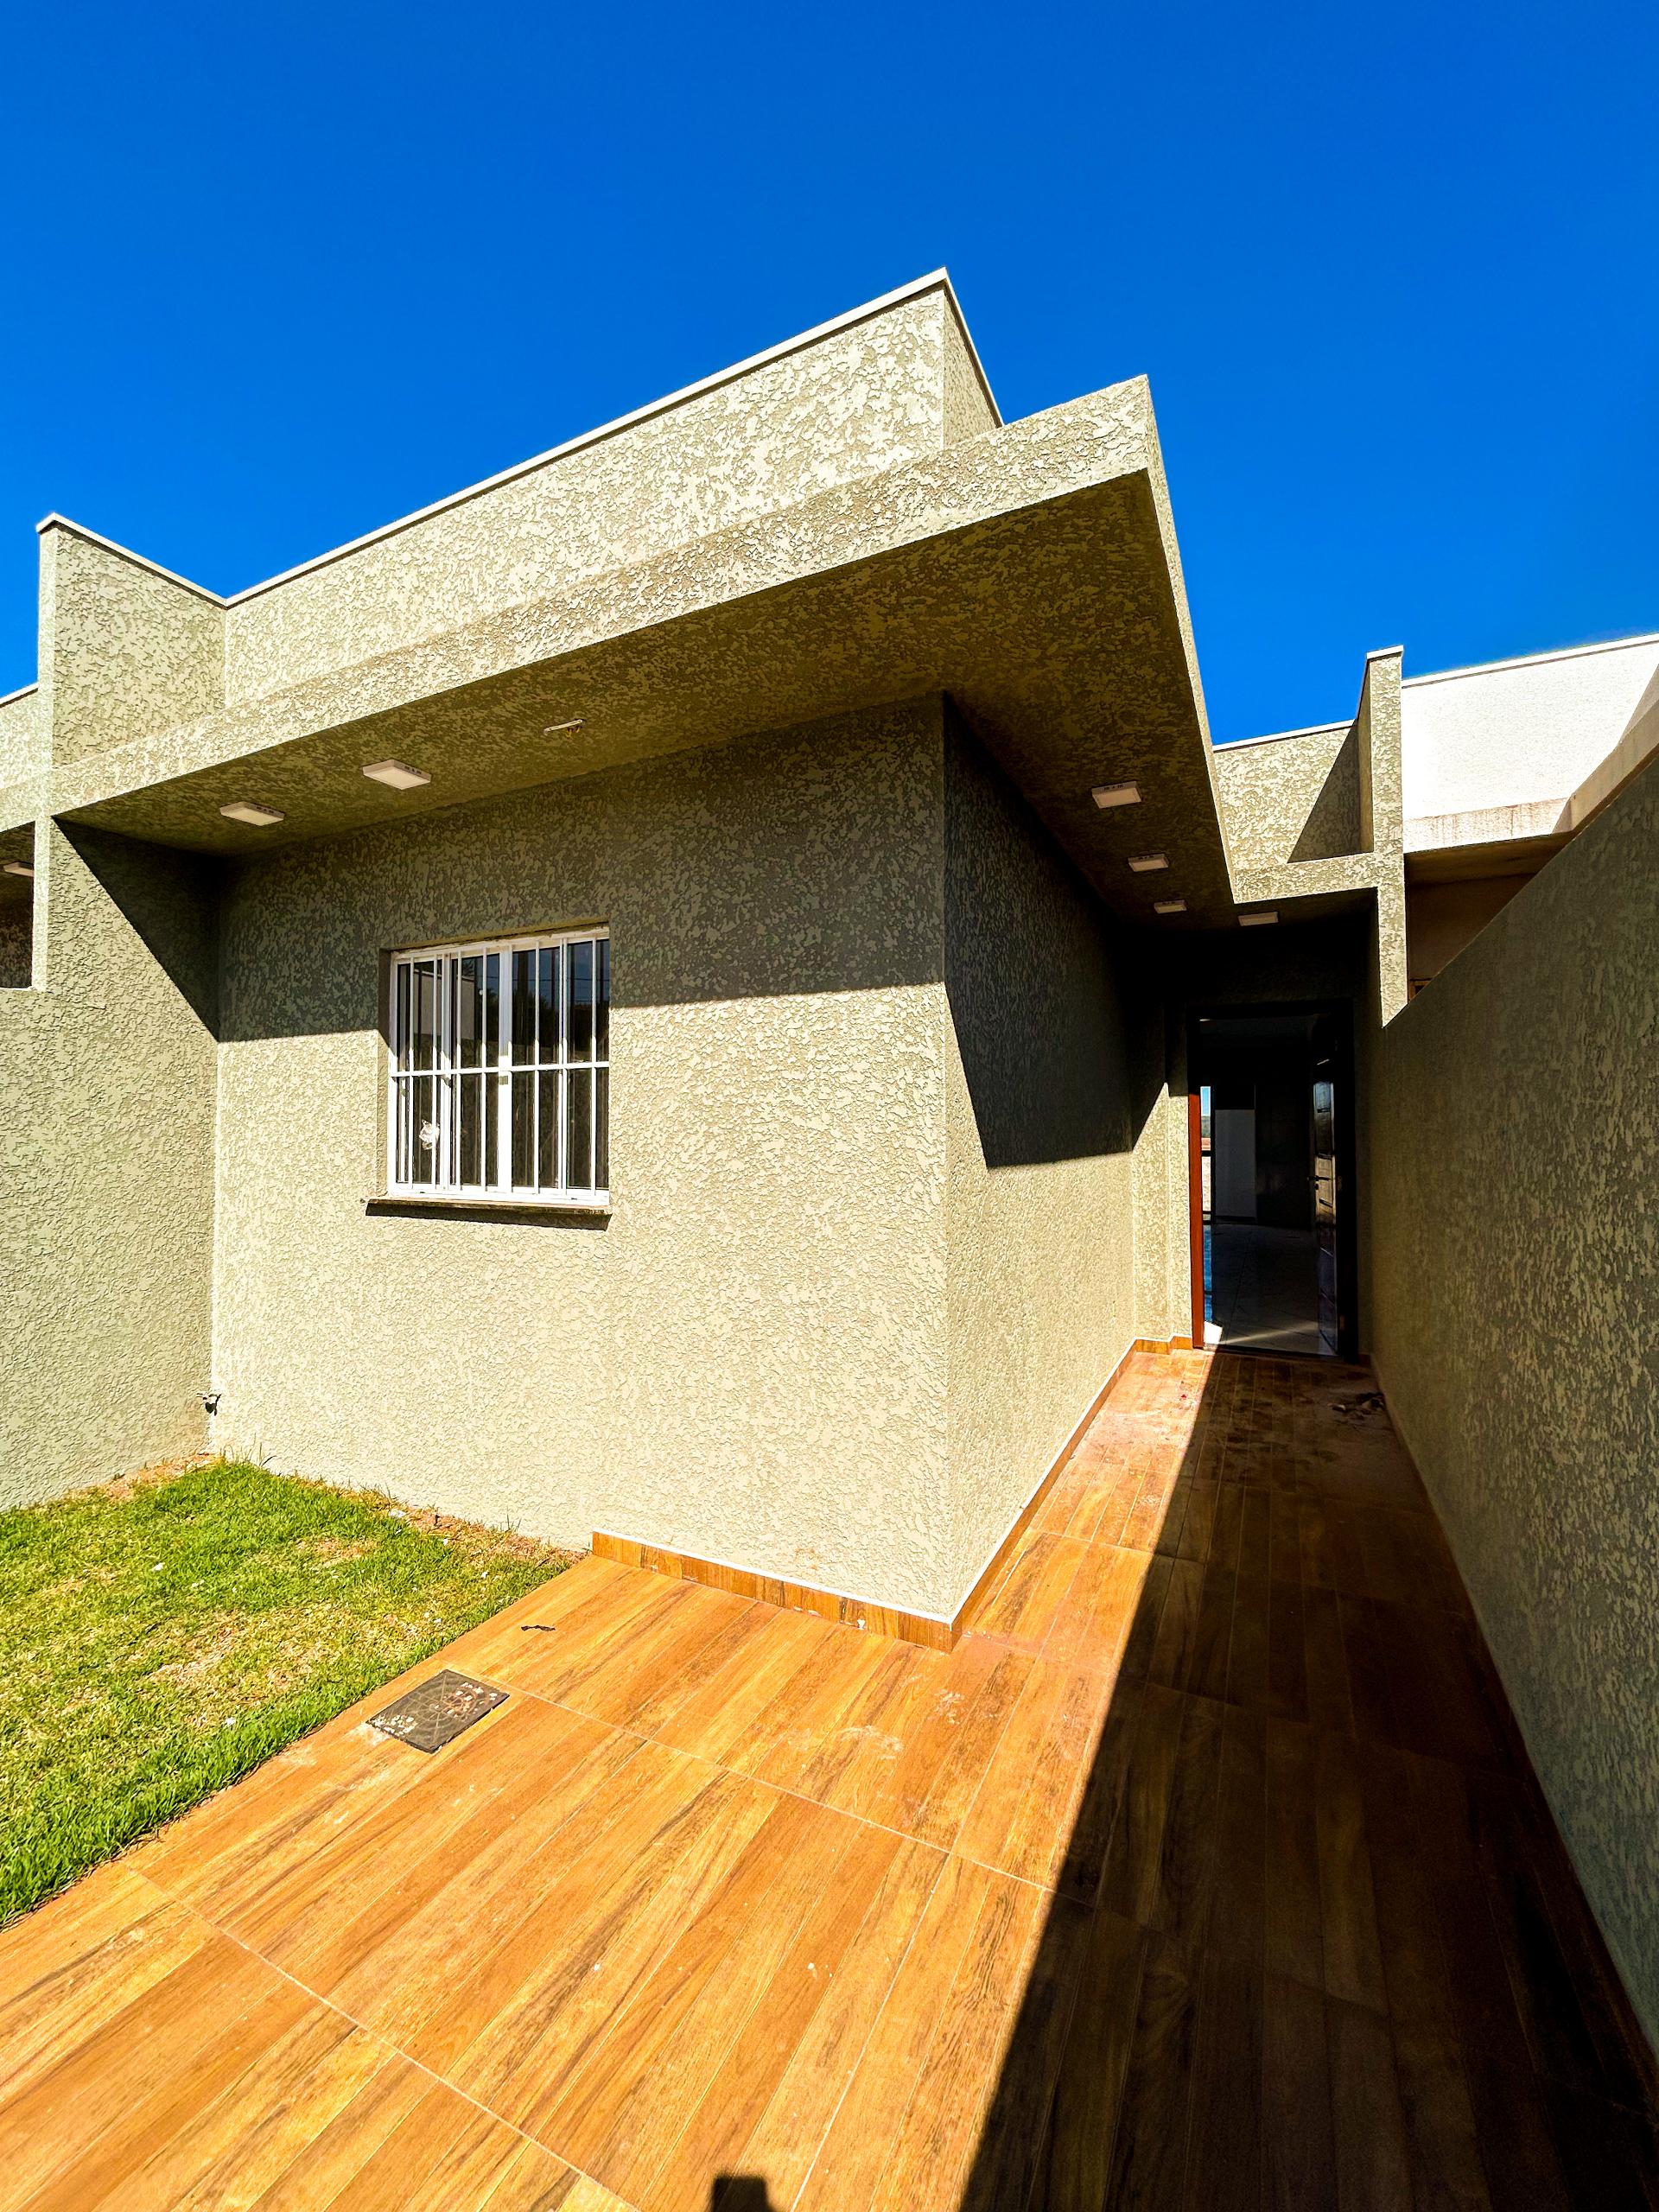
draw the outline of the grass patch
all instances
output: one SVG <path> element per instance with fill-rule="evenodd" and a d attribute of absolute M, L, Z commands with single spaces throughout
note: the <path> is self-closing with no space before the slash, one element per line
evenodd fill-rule
<path fill-rule="evenodd" d="M 130 1480 L 36 1507 L 0 1512 L 0 1925 L 145 1833 L 219 1789 L 569 1564 L 570 1555 L 531 1541 L 242 1464 L 215 1462 Z"/>

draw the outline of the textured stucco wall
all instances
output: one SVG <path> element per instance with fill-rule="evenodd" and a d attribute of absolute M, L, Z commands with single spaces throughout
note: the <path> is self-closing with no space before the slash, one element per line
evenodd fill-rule
<path fill-rule="evenodd" d="M 1408 884 L 1406 894 L 1409 976 L 1413 984 L 1423 983 L 1439 974 L 1516 894 L 1528 879 L 1524 873 L 1465 881 L 1429 881 Z"/>
<path fill-rule="evenodd" d="M 1128 1046 L 1112 925 L 1029 809 L 950 715 L 945 786 L 945 972 L 950 1025 L 947 1044 L 949 1413 L 953 1570 L 961 1598 L 1135 1336 L 1133 1136 Z"/>
<path fill-rule="evenodd" d="M 0 988 L 28 988 L 32 979 L 32 897 L 0 897 Z"/>
<path fill-rule="evenodd" d="M 230 607 L 227 620 L 226 683 L 232 706 L 570 588 L 581 580 L 647 559 L 927 454 L 995 420 L 948 294 L 942 286 L 906 300 L 410 525 Z"/>
<path fill-rule="evenodd" d="M 41 713 L 49 720 L 53 759 L 67 764 L 215 713 L 223 703 L 224 615 L 216 602 L 66 525 L 52 524 L 41 536 Z"/>
<path fill-rule="evenodd" d="M 1649 2034 L 1659 2035 L 1659 769 L 1650 768 L 1521 892 L 1377 1040 L 1374 1353 L 1391 1411 L 1435 1501 L 1552 1805 Z"/>
<path fill-rule="evenodd" d="M 0 791 L 35 775 L 48 764 L 48 743 L 44 703 L 38 687 L 31 687 L 0 702 Z"/>
<path fill-rule="evenodd" d="M 48 918 L 43 986 L 0 995 L 0 1180 L 8 1230 L 0 1248 L 0 1311 L 5 1325 L 5 1387 L 0 1393 L 0 1505 L 31 1501 L 201 1443 L 205 1423 L 197 1395 L 207 1389 L 215 1052 L 213 1040 L 213 895 L 201 863 L 99 835 L 44 825 L 35 842 L 40 910 Z"/>
<path fill-rule="evenodd" d="M 582 1542 L 597 1528 L 928 1611 L 954 1599 L 947 1480 L 942 702 L 936 699 L 560 784 L 386 830 L 278 852 L 241 870 L 225 909 L 214 1380 L 226 1391 L 220 1430 L 277 1462 Z M 380 1116 L 378 961 L 387 946 L 590 920 L 610 924 L 613 954 L 612 1217 L 608 1223 L 368 1215 Z"/>
<path fill-rule="evenodd" d="M 1359 849 L 1357 753 L 1351 724 L 1341 727 L 1218 747 L 1213 758 L 1230 849 L 1236 868 L 1254 868 L 1331 857 Z"/>
<path fill-rule="evenodd" d="M 1138 978 L 1130 1012 L 1136 1336 L 1157 1342 L 1191 1336 L 1192 1319 L 1187 1147 L 1185 1009 L 1171 966 L 1150 948 L 1137 948 Z"/>

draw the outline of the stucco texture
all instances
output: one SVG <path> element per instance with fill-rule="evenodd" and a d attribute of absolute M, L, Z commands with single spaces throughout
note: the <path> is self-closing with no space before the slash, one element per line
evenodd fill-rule
<path fill-rule="evenodd" d="M 1659 2035 L 1659 770 L 1650 768 L 1532 880 L 1375 1041 L 1373 1351 L 1390 1410 L 1433 1497 L 1556 1817 L 1649 2033 Z"/>
<path fill-rule="evenodd" d="M 45 826 L 35 842 L 39 911 L 50 916 L 41 987 L 0 993 L 0 1187 L 6 1194 L 7 1233 L 0 1247 L 0 1312 L 5 1318 L 6 1386 L 0 1392 L 0 1503 L 26 1503 L 201 1443 L 206 1428 L 198 1395 L 207 1389 L 215 1055 L 212 1030 L 213 899 L 200 863 L 117 839 Z"/>
<path fill-rule="evenodd" d="M 1129 1099 L 1109 927 L 1065 858 L 936 696 L 276 854 L 237 872 L 224 909 L 215 1303 L 220 1440 L 289 1465 L 582 1542 L 596 1529 L 935 1616 L 949 1616 L 1134 1334 Z M 613 944 L 612 1216 L 605 1222 L 365 1211 L 376 1179 L 381 1098 L 378 969 L 387 947 L 589 921 L 607 922 Z"/>
<path fill-rule="evenodd" d="M 331 562 L 232 602 L 226 622 L 226 696 L 232 705 L 277 691 L 352 660 L 368 659 L 524 602 L 565 593 L 581 580 L 639 562 L 916 458 L 996 422 L 946 289 L 942 284 L 539 465 Z"/>
<path fill-rule="evenodd" d="M 226 903 L 214 1378 L 226 1392 L 220 1427 L 244 1450 L 580 1543 L 596 1528 L 927 1611 L 947 1591 L 944 1125 L 940 963 L 943 744 L 937 701 L 632 768 L 275 855 L 243 869 Z M 607 922 L 613 939 L 612 1215 L 607 1223 L 368 1213 L 381 1117 L 378 962 L 385 947 L 588 921 Z"/>
<path fill-rule="evenodd" d="M 41 532 L 40 712 L 49 720 L 51 756 L 57 764 L 77 762 L 211 715 L 223 705 L 224 615 L 217 602 L 118 550 L 54 522 Z"/>
<path fill-rule="evenodd" d="M 38 686 L 31 686 L 0 702 L 0 793 L 36 775 L 48 763 L 49 740 L 44 702 Z"/>
<path fill-rule="evenodd" d="M 1234 868 L 1268 868 L 1286 862 L 1327 859 L 1360 849 L 1356 732 L 1348 726 L 1219 747 L 1213 755 L 1222 815 Z"/>
<path fill-rule="evenodd" d="M 951 1562 L 957 1592 L 964 1594 L 1135 1335 L 1131 1106 L 1128 1041 L 1117 969 L 1120 933 L 1014 790 L 949 714 L 945 779 L 945 1101 L 948 1164 L 949 1447 L 952 1509 Z"/>

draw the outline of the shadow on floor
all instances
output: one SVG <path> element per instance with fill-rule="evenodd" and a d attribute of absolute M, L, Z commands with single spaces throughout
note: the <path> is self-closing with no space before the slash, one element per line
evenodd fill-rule
<path fill-rule="evenodd" d="M 1651 2061 L 1540 1793 L 1436 1520 L 1363 1370 L 1325 1363 L 1217 1358 L 1166 1431 L 1174 1466 L 1165 1514 L 1057 1888 L 1017 2012 L 960 2206 L 976 2212 L 1099 2212 L 1104 2207 L 1638 2207 L 1659 2202 Z M 1106 1484 L 1073 1465 L 1046 1525 L 1100 1541 Z"/>

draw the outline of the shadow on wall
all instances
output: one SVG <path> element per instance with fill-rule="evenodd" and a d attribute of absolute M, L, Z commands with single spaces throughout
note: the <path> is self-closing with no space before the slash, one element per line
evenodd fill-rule
<path fill-rule="evenodd" d="M 1123 978 L 1128 934 L 1106 913 L 1014 785 L 982 750 L 955 709 L 947 704 L 944 975 L 953 1029 L 987 1166 L 993 1169 L 1096 1157 L 1130 1151 L 1156 1096 L 1156 1084 L 1141 1083 Z"/>
<path fill-rule="evenodd" d="M 480 939 L 603 918 L 613 938 L 613 1003 L 619 1010 L 895 990 L 944 984 L 987 1164 L 993 1169 L 1125 1153 L 1156 1099 L 1164 1065 L 1144 1068 L 1129 1049 L 1126 937 L 972 737 L 945 709 L 943 929 L 941 931 L 939 721 L 914 708 L 607 772 L 218 867 L 102 836 L 100 866 L 115 896 L 200 1011 L 213 1001 L 186 957 L 194 899 L 217 911 L 217 1034 L 225 1041 L 373 1033 L 380 1023 L 380 967 L 387 948 Z M 120 848 L 148 857 L 115 892 Z M 157 899 L 154 878 L 177 878 L 174 912 Z"/>
<path fill-rule="evenodd" d="M 1294 862 L 1333 858 L 1357 852 L 1360 842 L 1360 799 L 1357 727 L 1351 728 L 1316 798 L 1288 857 Z"/>
<path fill-rule="evenodd" d="M 220 1025 L 219 942 L 225 864 L 206 858 L 67 823 L 60 825 L 65 838 L 207 1029 L 217 1037 Z"/>

